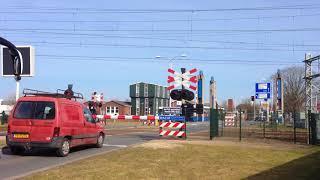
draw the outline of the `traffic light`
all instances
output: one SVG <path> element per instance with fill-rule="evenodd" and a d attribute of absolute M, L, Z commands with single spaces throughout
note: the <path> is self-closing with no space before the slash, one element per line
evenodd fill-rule
<path fill-rule="evenodd" d="M 182 99 L 184 99 L 190 101 L 194 99 L 194 93 L 191 91 L 186 89 L 182 89 L 181 94 Z"/>
<path fill-rule="evenodd" d="M 182 100 L 181 93 L 181 89 L 175 89 L 177 90 L 172 90 L 170 93 L 170 97 L 174 100 L 181 101 Z"/>
<path fill-rule="evenodd" d="M 203 104 L 196 104 L 196 113 L 199 114 L 203 114 L 203 108 L 204 108 Z"/>
<path fill-rule="evenodd" d="M 181 101 L 182 99 L 190 101 L 194 99 L 194 94 L 193 92 L 186 89 L 174 89 L 176 90 L 172 90 L 170 94 L 170 97 L 174 100 L 176 100 Z"/>
<path fill-rule="evenodd" d="M 195 109 L 194 108 L 193 104 L 192 104 L 186 103 L 188 104 L 183 104 L 182 107 L 182 115 L 186 117 L 192 117 Z"/>
<path fill-rule="evenodd" d="M 254 101 L 255 99 L 255 97 L 253 96 L 251 96 L 251 101 Z"/>

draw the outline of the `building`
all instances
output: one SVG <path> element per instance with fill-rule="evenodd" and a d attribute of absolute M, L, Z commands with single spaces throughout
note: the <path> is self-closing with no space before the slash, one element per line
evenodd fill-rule
<path fill-rule="evenodd" d="M 230 112 L 234 112 L 235 110 L 235 105 L 233 99 L 228 99 L 227 104 L 227 111 Z"/>
<path fill-rule="evenodd" d="M 159 107 L 168 107 L 169 105 L 169 92 L 165 86 L 162 86 L 154 84 L 140 82 L 135 84 L 130 85 L 130 91 L 131 103 L 132 107 L 131 109 L 132 115 L 155 115 L 159 113 Z"/>
<path fill-rule="evenodd" d="M 131 102 L 123 101 L 112 100 L 110 101 L 106 101 L 96 102 L 96 113 L 100 115 L 131 115 Z M 85 102 L 84 104 L 88 107 L 89 107 L 89 102 Z M 100 102 L 102 106 L 100 108 L 98 105 Z"/>
<path fill-rule="evenodd" d="M 103 109 L 102 112 L 103 114 L 112 115 L 131 115 L 131 102 L 121 101 L 112 100 L 110 101 L 103 103 L 102 108 Z"/>
<path fill-rule="evenodd" d="M 216 86 L 216 82 L 213 77 L 211 77 L 210 84 L 210 96 L 209 94 L 210 100 L 209 99 L 210 104 L 210 108 L 218 109 L 217 104 L 217 95 Z"/>

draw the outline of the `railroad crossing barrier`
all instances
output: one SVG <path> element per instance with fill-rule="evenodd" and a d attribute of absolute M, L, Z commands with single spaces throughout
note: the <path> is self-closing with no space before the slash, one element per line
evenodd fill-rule
<path fill-rule="evenodd" d="M 142 120 L 144 122 L 142 123 L 150 126 L 151 125 L 158 125 L 159 116 L 145 116 L 129 115 L 94 115 L 94 119 L 95 118 L 106 120 L 112 119 L 117 120 L 138 120 L 138 121 Z"/>
<path fill-rule="evenodd" d="M 160 122 L 159 127 L 159 136 L 168 136 L 181 137 L 185 137 L 186 139 L 186 123 L 184 122 Z M 176 129 L 174 130 L 170 130 L 172 129 Z M 171 129 L 169 129 L 170 127 Z M 164 129 L 165 128 L 167 129 Z"/>

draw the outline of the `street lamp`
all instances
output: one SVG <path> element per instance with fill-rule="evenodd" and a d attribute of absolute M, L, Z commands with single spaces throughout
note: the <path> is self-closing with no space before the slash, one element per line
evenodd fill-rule
<path fill-rule="evenodd" d="M 160 59 L 161 58 L 165 58 L 169 60 L 169 67 L 172 68 L 173 66 L 173 62 L 176 58 L 180 57 L 184 58 L 188 56 L 185 54 L 180 54 L 182 55 L 171 57 L 173 58 L 164 57 L 160 56 L 156 56 L 155 58 Z"/>

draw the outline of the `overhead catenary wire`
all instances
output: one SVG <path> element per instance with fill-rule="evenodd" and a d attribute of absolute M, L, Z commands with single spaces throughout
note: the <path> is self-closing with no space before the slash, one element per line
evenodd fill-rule
<path fill-rule="evenodd" d="M 91 32 L 89 31 L 98 32 L 103 32 L 107 31 L 112 32 L 122 32 L 120 31 L 129 32 L 190 32 L 190 29 L 105 29 L 101 28 L 97 29 L 90 29 L 78 28 L 80 29 L 75 28 L 71 29 L 72 28 L 66 29 L 68 28 L 0 28 L 0 30 L 5 31 L 36 31 L 54 31 L 81 32 L 87 32 L 85 31 Z M 217 33 L 222 32 L 220 33 L 231 32 L 316 32 L 320 31 L 320 28 L 316 27 L 311 27 L 309 28 L 297 28 L 277 29 L 194 29 L 191 31 L 196 32 L 213 32 Z"/>
<path fill-rule="evenodd" d="M 61 58 L 68 58 L 87 59 L 104 59 L 102 60 L 109 59 L 120 59 L 139 60 L 155 60 L 162 61 L 166 62 L 162 59 L 158 59 L 149 57 L 130 57 L 110 56 L 100 56 L 74 55 L 65 55 L 47 54 L 37 54 L 37 56 L 42 57 Z M 295 61 L 287 60 L 283 61 L 273 60 L 258 60 L 230 59 L 194 59 L 196 58 L 188 59 L 185 58 L 181 59 L 178 58 L 174 60 L 177 61 L 186 61 L 184 60 L 191 61 L 205 61 L 226 62 L 236 62 L 255 63 L 302 63 L 299 61 Z"/>
<path fill-rule="evenodd" d="M 276 6 L 256 7 L 234 8 L 223 8 L 201 9 L 117 9 L 95 8 L 74 8 L 62 7 L 64 8 L 58 7 L 33 7 L 35 8 L 29 7 L 22 7 L 19 9 L 23 9 L 23 11 L 19 10 L 20 11 L 12 11 L 20 8 L 14 6 L 11 11 L 0 11 L 0 13 L 5 13 L 9 14 L 11 13 L 18 14 L 30 13 L 34 14 L 45 13 L 56 13 L 54 14 L 63 13 L 97 13 L 101 14 L 110 13 L 147 13 L 179 13 L 202 12 L 215 12 L 238 11 L 263 11 L 286 10 L 305 10 L 320 9 L 319 4 L 314 5 L 298 5 Z"/>
<path fill-rule="evenodd" d="M 263 66 L 280 66 L 297 65 L 302 63 L 253 63 L 235 62 L 222 62 L 206 61 L 208 62 L 200 61 L 180 61 L 177 63 L 181 63 L 204 64 L 210 64 L 233 65 L 240 65 Z M 79 59 L 61 58 L 48 58 L 42 60 L 50 60 L 51 59 L 55 61 L 62 61 L 66 62 L 71 61 L 81 61 L 86 63 L 94 61 L 107 62 L 113 62 L 120 63 L 118 62 L 135 63 L 166 63 L 168 62 L 154 61 L 134 61 L 126 59 L 115 60 L 109 59 Z"/>
<path fill-rule="evenodd" d="M 136 23 L 146 23 L 150 22 L 154 23 L 159 22 L 190 22 L 190 19 L 164 19 L 144 20 L 63 20 L 43 19 L 7 19 L 3 18 L 5 19 L 0 19 L 0 21 L 5 22 L 43 22 L 50 23 L 48 22 L 60 23 L 131 23 L 129 22 Z M 191 20 L 195 22 L 199 21 L 201 22 L 204 21 L 204 22 L 211 21 L 223 21 L 244 20 L 250 20 L 265 19 L 286 18 L 306 17 L 315 16 L 320 16 L 319 12 L 314 14 L 297 14 L 278 16 L 263 16 L 247 17 L 243 17 L 223 18 L 212 18 L 200 19 L 194 18 Z"/>
<path fill-rule="evenodd" d="M 317 49 L 298 49 L 294 48 L 290 49 L 272 48 L 251 48 L 235 47 L 207 46 L 176 46 L 170 45 L 172 46 L 166 45 L 154 45 L 134 44 L 127 44 L 109 43 L 111 44 L 103 43 L 93 43 L 81 42 L 77 43 L 71 42 L 62 42 L 42 41 L 15 41 L 15 42 L 31 44 L 45 44 L 61 46 L 68 47 L 77 47 L 94 46 L 111 47 L 132 48 L 157 48 L 178 49 L 195 49 L 216 50 L 229 50 L 260 51 L 311 51 L 320 51 Z M 69 45 L 70 46 L 65 46 L 65 45 Z"/>
<path fill-rule="evenodd" d="M 320 44 L 312 44 L 288 43 L 272 43 L 258 42 L 238 41 L 231 41 L 211 40 L 205 40 L 191 39 L 165 38 L 152 37 L 140 36 L 123 36 L 115 35 L 85 34 L 73 34 L 71 33 L 67 35 L 73 35 L 79 37 L 72 37 L 68 36 L 68 38 L 82 38 L 82 35 L 87 35 L 91 37 L 100 38 L 112 38 L 129 39 L 133 39 L 154 40 L 173 41 L 188 42 L 192 42 L 209 43 L 213 43 L 232 44 L 236 44 L 243 45 L 241 44 L 250 45 L 260 45 L 277 46 L 298 47 L 319 47 L 320 45 Z M 44 37 L 48 39 L 53 39 L 57 38 L 57 39 L 61 38 L 65 39 L 67 37 L 65 36 L 54 36 L 48 37 L 47 35 Z M 31 35 L 27 37 L 40 38 L 44 38 L 38 35 Z M 12 36 L 10 37 L 14 37 L 16 36 Z"/>

